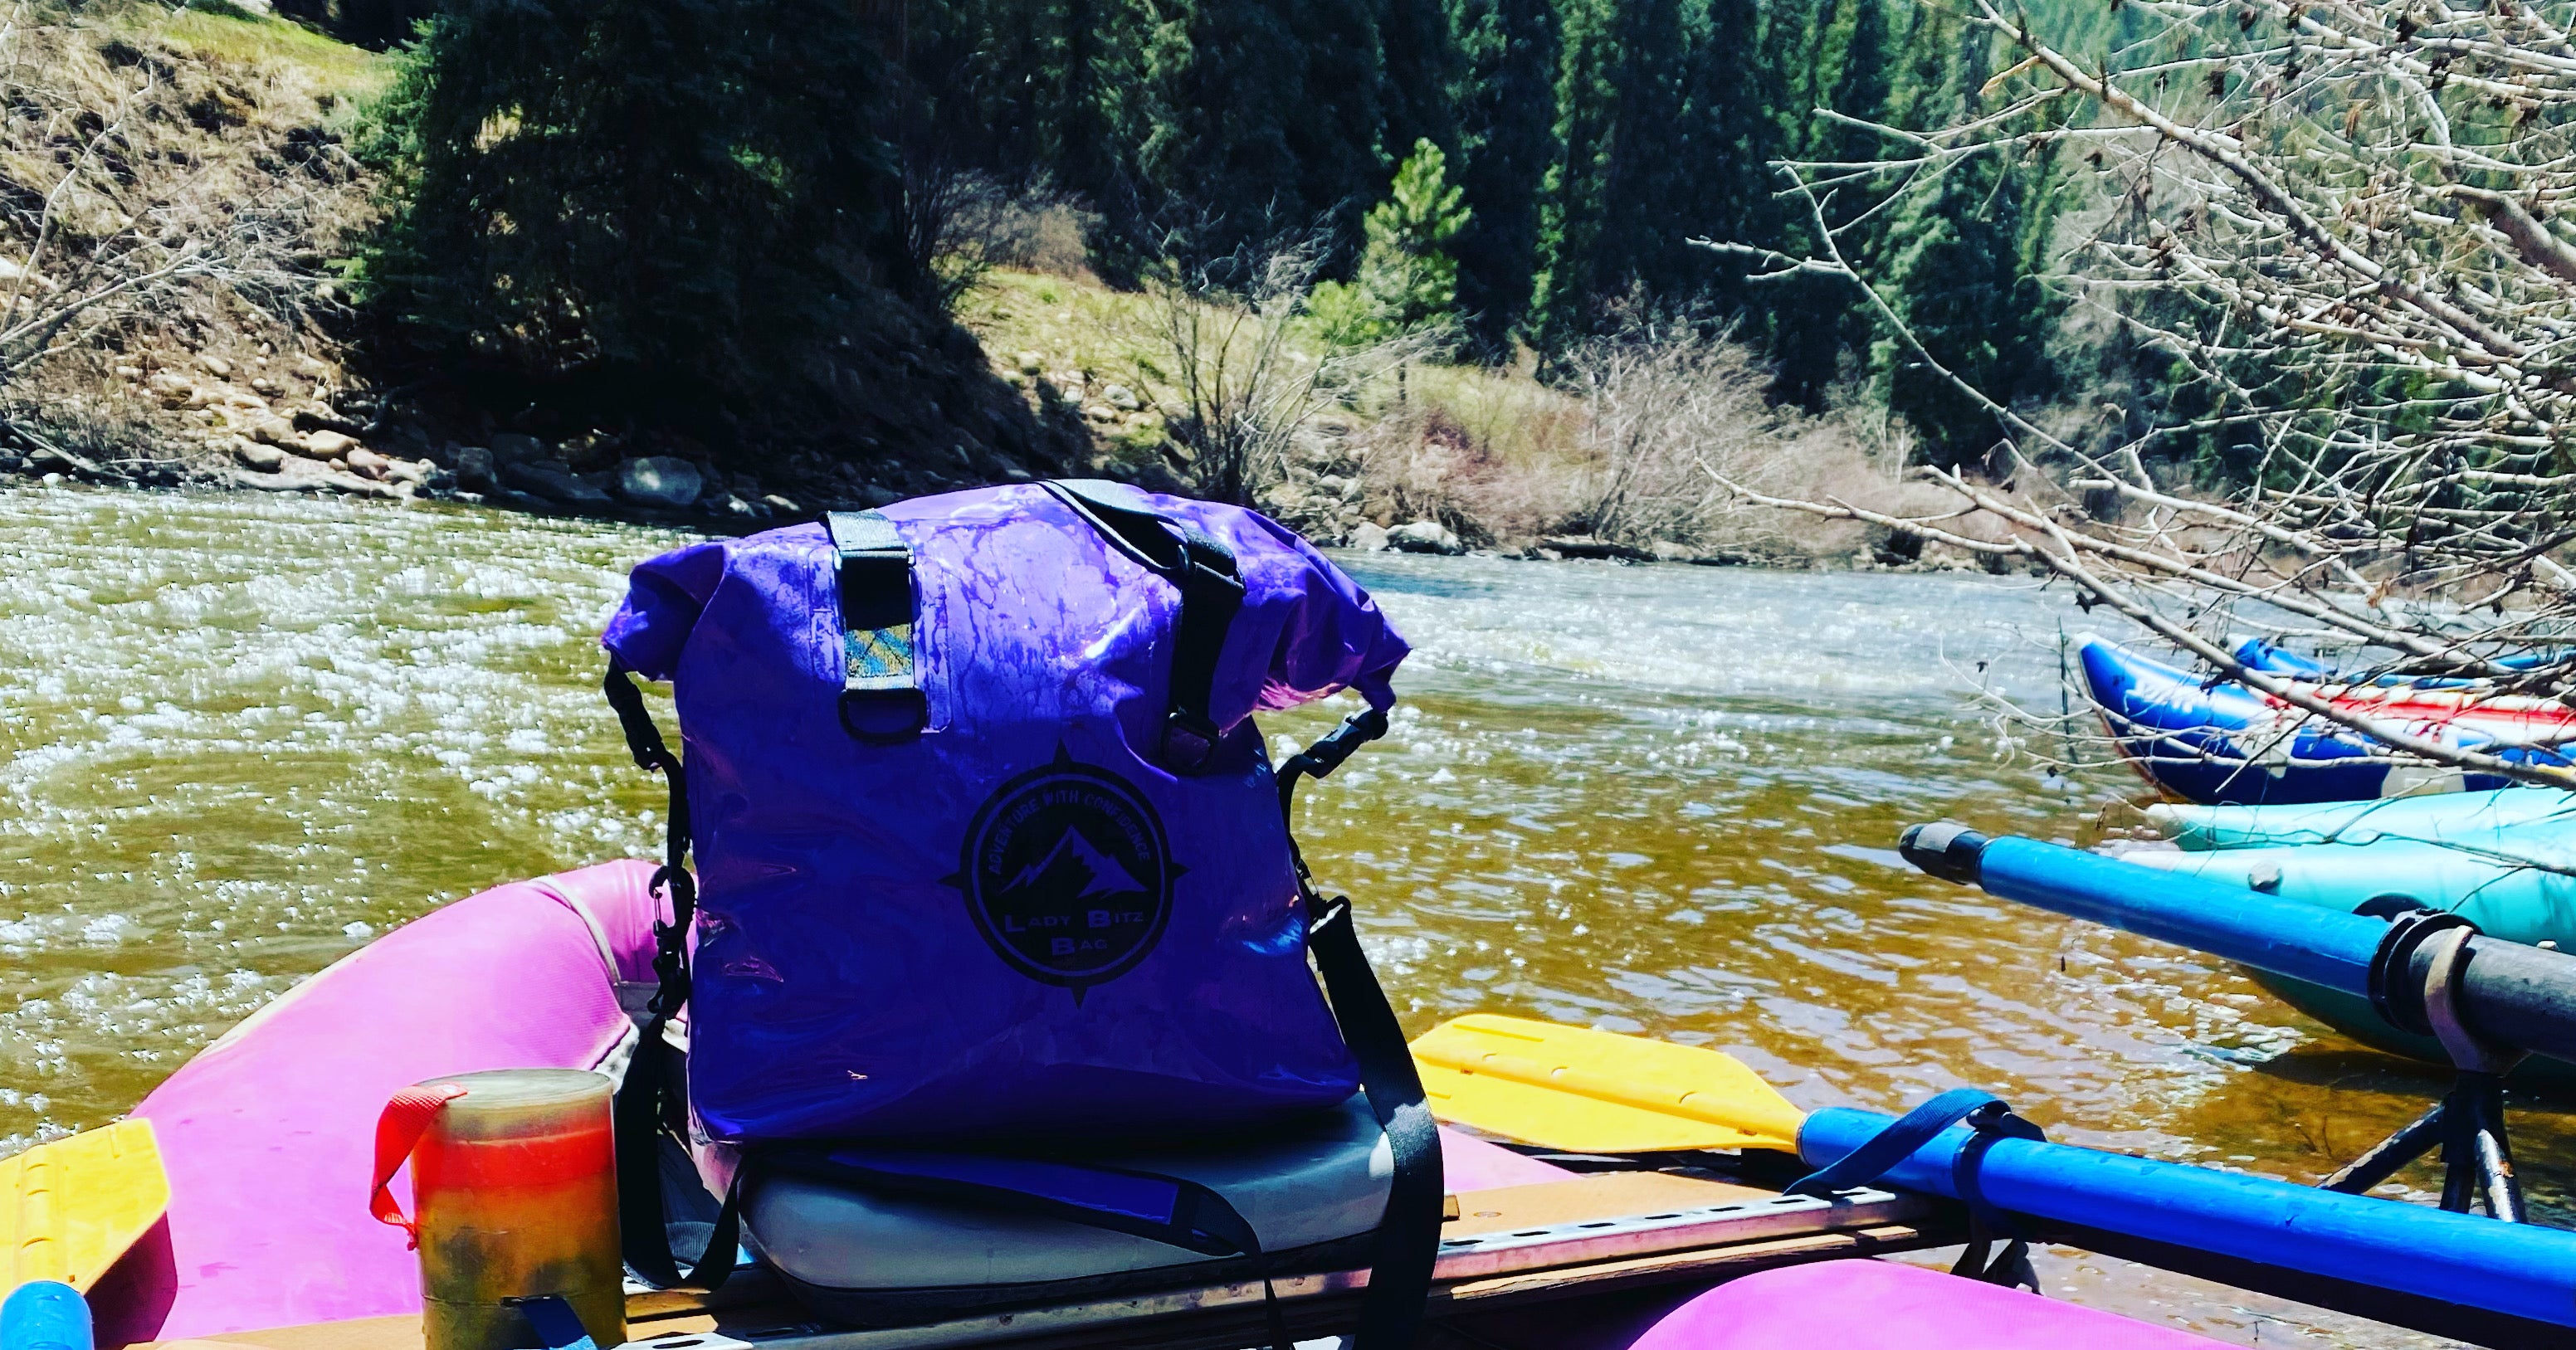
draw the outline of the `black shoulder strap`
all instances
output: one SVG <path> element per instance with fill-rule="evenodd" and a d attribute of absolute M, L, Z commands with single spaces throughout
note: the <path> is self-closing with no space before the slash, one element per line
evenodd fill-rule
<path fill-rule="evenodd" d="M 853 736 L 872 742 L 902 740 L 920 732 L 928 721 L 927 701 L 916 676 L 912 555 L 892 521 L 876 511 L 828 513 L 824 521 L 837 557 L 837 588 L 843 635 L 844 683 L 839 705 L 841 722 Z"/>
<path fill-rule="evenodd" d="M 1352 1050 L 1367 1099 L 1389 1141 L 1394 1172 L 1351 1350 L 1408 1350 L 1416 1338 L 1435 1271 L 1444 1213 L 1445 1178 L 1436 1124 L 1407 1041 L 1360 944 L 1348 897 L 1322 901 L 1291 831 L 1291 852 L 1299 889 L 1311 919 L 1307 939 L 1345 1041 Z M 1298 779 L 1327 776 L 1363 744 L 1385 734 L 1389 722 L 1383 710 L 1372 707 L 1348 717 L 1342 726 L 1289 761 L 1279 774 L 1283 817 L 1289 814 Z"/>
<path fill-rule="evenodd" d="M 1177 773 L 1203 771 L 1213 756 L 1220 738 L 1211 716 L 1212 686 L 1227 631 L 1246 592 L 1234 554 L 1215 538 L 1126 498 L 1133 490 L 1106 480 L 1051 480 L 1041 485 L 1128 555 L 1173 583 L 1182 597 L 1168 705 L 1159 751 L 1160 762 Z"/>
<path fill-rule="evenodd" d="M 696 909 L 694 878 L 684 865 L 692 834 L 683 764 L 663 740 L 625 666 L 612 655 L 603 686 L 638 766 L 664 774 L 671 794 L 664 863 L 652 878 L 651 891 L 657 898 L 667 890 L 672 900 L 672 920 L 655 924 L 657 990 L 648 1006 L 649 1018 L 615 1097 L 612 1118 L 620 1205 L 621 1240 L 628 1266 L 657 1285 L 693 1284 L 711 1290 L 722 1284 L 734 1264 L 738 1239 L 738 1194 L 729 1194 L 707 1247 L 687 1274 L 680 1272 L 669 1244 L 659 1166 L 660 1137 L 676 1103 L 666 1091 L 669 1053 L 664 1031 L 691 994 L 685 947 Z"/>
<path fill-rule="evenodd" d="M 1345 1040 L 1353 1052 L 1371 1109 L 1390 1142 L 1393 1175 L 1351 1350 L 1408 1350 L 1416 1338 L 1430 1289 L 1442 1231 L 1445 1184 L 1436 1125 L 1403 1032 L 1360 947 L 1347 897 L 1337 897 L 1309 931 L 1309 943 Z"/>
<path fill-rule="evenodd" d="M 1934 1096 L 1891 1123 L 1852 1152 L 1791 1184 L 1784 1193 L 1829 1198 L 1836 1192 L 1872 1184 L 1954 1125 L 1966 1123 L 1975 1135 L 1953 1155 L 1953 1190 L 1970 1212 L 1970 1239 L 1952 1272 L 2001 1284 L 2040 1288 L 2027 1259 L 2028 1234 L 1984 1197 L 1978 1176 L 1984 1154 L 2000 1139 L 2043 1140 L 2045 1134 L 1999 1098 L 1975 1088 L 1956 1088 Z M 1991 1242 L 1998 1235 L 2008 1242 L 1996 1260 L 1987 1260 Z"/>

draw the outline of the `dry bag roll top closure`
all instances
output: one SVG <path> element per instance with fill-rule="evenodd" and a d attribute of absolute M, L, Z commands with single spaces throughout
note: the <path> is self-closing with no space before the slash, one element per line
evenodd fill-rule
<path fill-rule="evenodd" d="M 1425 1275 L 1439 1207 L 1436 1147 L 1397 1027 L 1348 930 L 1304 884 L 1255 714 L 1354 689 L 1369 703 L 1325 761 L 1381 728 L 1404 643 L 1360 588 L 1299 538 L 1253 512 L 1099 483 L 1045 483 L 972 490 L 669 553 L 640 565 L 603 641 L 613 658 L 608 687 L 641 764 L 675 774 L 669 884 L 682 924 L 665 941 L 660 1019 L 689 1008 L 688 1099 L 706 1137 L 751 1146 L 838 1141 L 1013 1147 L 1247 1130 L 1344 1103 L 1360 1085 L 1398 1152 L 1397 1209 L 1431 1210 L 1419 1262 Z M 686 768 L 664 748 L 624 671 L 674 683 Z M 1334 998 L 1329 1008 L 1307 963 L 1311 927 L 1311 937 Z"/>

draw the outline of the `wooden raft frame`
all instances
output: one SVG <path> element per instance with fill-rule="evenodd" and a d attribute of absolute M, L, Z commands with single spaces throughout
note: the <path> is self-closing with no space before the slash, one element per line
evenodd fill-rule
<path fill-rule="evenodd" d="M 1448 1222 L 1427 1311 L 1432 1323 L 1541 1302 L 1619 1294 L 1677 1283 L 1711 1283 L 1774 1267 L 1948 1245 L 1964 1240 L 1964 1223 L 1954 1206 L 1880 1191 L 1855 1191 L 1831 1203 L 1703 1177 L 1660 1172 L 1604 1172 L 1562 1181 L 1462 1193 Z M 1062 1306 L 982 1313 L 925 1325 L 871 1329 L 824 1324 L 788 1297 L 775 1280 L 745 1271 L 714 1296 L 684 1290 L 632 1293 L 628 1305 L 630 1350 L 948 1350 L 1007 1345 L 1012 1350 L 1234 1350 L 1268 1341 L 1263 1285 L 1257 1281 L 1128 1294 Z M 420 1318 L 405 1315 L 224 1334 L 209 1341 L 268 1350 L 423 1350 Z M 1300 1339 L 1345 1333 L 1355 1324 L 1365 1270 L 1285 1275 L 1273 1280 L 1280 1312 Z"/>

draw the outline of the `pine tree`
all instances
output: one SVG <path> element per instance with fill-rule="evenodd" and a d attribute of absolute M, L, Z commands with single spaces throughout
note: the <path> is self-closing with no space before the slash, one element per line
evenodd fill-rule
<path fill-rule="evenodd" d="M 1282 116 L 1296 169 L 1284 202 L 1305 219 L 1329 218 L 1341 239 L 1357 236 L 1361 213 L 1381 194 L 1394 163 L 1384 138 L 1389 107 L 1388 56 L 1380 26 L 1382 0 L 1287 0 L 1294 14 L 1293 31 L 1303 50 L 1303 65 L 1292 95 L 1295 105 Z"/>
<path fill-rule="evenodd" d="M 1883 0 L 1826 0 L 1825 21 L 1794 62 L 1786 87 L 1807 101 L 1798 119 L 1782 123 L 1783 134 L 1797 159 L 1848 162 L 1873 158 L 1881 147 L 1866 131 L 1813 114 L 1819 106 L 1868 122 L 1888 116 L 1892 49 Z M 1868 340 L 1869 320 L 1857 311 L 1848 281 L 1804 275 L 1772 285 L 1770 319 L 1777 376 L 1774 396 L 1821 412 L 1827 389 L 1839 375 L 1843 352 Z M 1811 250 L 1822 247 L 1809 208 L 1793 197 L 1783 204 L 1783 235 Z M 1849 226 L 1874 197 L 1865 190 L 1847 187 L 1827 204 L 1825 218 L 1829 227 Z M 1836 236 L 1847 258 L 1864 266 L 1872 259 L 1871 237 Z"/>
<path fill-rule="evenodd" d="M 2055 213 L 2052 177 L 2046 166 L 1987 154 L 1952 166 L 1933 190 L 1915 197 L 1889 233 L 1894 244 L 1882 288 L 1925 351 L 1963 380 L 1999 403 L 2043 393 L 2050 382 L 2046 343 L 2059 307 L 2038 279 Z M 1887 405 L 1921 436 L 1926 460 L 1951 465 L 1983 455 L 2003 432 L 1992 414 L 1889 337 L 1881 337 L 1872 354 Z M 1952 117 L 1975 111 L 1978 87 L 1990 68 L 1984 35 L 1974 32 L 1953 36 L 1955 55 L 1939 97 L 1923 100 L 1922 113 Z"/>
<path fill-rule="evenodd" d="M 1636 286 L 1653 293 L 1676 279 L 1672 262 L 1683 248 L 1687 223 L 1676 218 L 1677 188 L 1696 167 L 1682 163 L 1685 72 L 1689 55 L 1680 0 L 1569 0 L 1557 101 L 1562 155 L 1546 179 L 1541 236 L 1541 270 L 1534 284 L 1535 327 L 1542 349 L 1557 349 L 1597 323 L 1603 302 Z"/>
<path fill-rule="evenodd" d="M 1473 349 L 1486 359 L 1499 359 L 1509 352 L 1511 335 L 1526 315 L 1537 265 L 1541 186 L 1558 153 L 1553 100 L 1561 46 L 1557 10 L 1550 0 L 1456 0 L 1449 17 L 1457 36 L 1461 74 L 1450 96 L 1461 131 L 1456 179 L 1472 218 L 1451 246 L 1459 266 L 1459 298 Z"/>
<path fill-rule="evenodd" d="M 1354 283 L 1328 282 L 1319 287 L 1309 303 L 1330 341 L 1347 346 L 1392 335 L 1446 329 L 1456 318 L 1458 268 L 1447 247 L 1468 224 L 1472 213 L 1463 203 L 1463 189 L 1447 182 L 1445 154 L 1425 137 L 1397 172 L 1388 197 L 1370 209 L 1364 220 L 1365 246 Z"/>
<path fill-rule="evenodd" d="M 1743 282 L 1743 267 L 1686 245 L 1691 236 L 1740 241 L 1777 239 L 1780 213 L 1773 198 L 1770 163 L 1782 150 L 1767 100 L 1772 82 L 1746 57 L 1761 47 L 1761 11 L 1757 0 L 1704 0 L 1690 16 L 1690 44 L 1680 151 L 1682 165 L 1673 227 L 1666 236 L 1668 285 L 1694 308 L 1732 315 L 1754 299 Z"/>
<path fill-rule="evenodd" d="M 1459 108 L 1454 99 L 1461 71 L 1460 50 L 1443 0 L 1380 0 L 1379 29 L 1382 54 L 1379 162 L 1383 170 L 1393 170 L 1397 160 L 1424 139 L 1453 154 L 1460 146 Z"/>
<path fill-rule="evenodd" d="M 851 22 L 838 0 L 461 0 L 439 16 L 401 64 L 375 149 L 389 166 L 388 218 L 367 257 L 367 278 L 435 341 L 511 357 L 548 374 L 584 364 L 622 372 L 640 389 L 748 389 L 795 368 L 801 344 L 917 305 L 920 286 L 891 227 L 896 188 L 890 152 L 880 134 L 887 73 L 877 30 Z"/>
<path fill-rule="evenodd" d="M 1386 112 L 1386 58 L 1379 32 L 1379 0 L 1176 0 L 1144 39 L 1128 133 L 1141 211 L 1159 227 L 1150 244 L 1197 258 L 1221 257 L 1327 218 L 1355 237 L 1361 210 L 1382 191 L 1390 165 L 1381 152 Z"/>

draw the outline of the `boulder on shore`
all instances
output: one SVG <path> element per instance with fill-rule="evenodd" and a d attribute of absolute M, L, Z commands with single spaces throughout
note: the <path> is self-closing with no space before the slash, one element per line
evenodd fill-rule
<path fill-rule="evenodd" d="M 705 487 L 704 479 L 695 465 L 684 459 L 670 456 L 652 456 L 625 460 L 617 467 L 616 494 L 628 502 L 640 505 L 684 510 L 696 503 Z"/>
<path fill-rule="evenodd" d="M 1345 545 L 1354 550 L 1367 552 L 1384 551 L 1389 547 L 1389 531 L 1373 522 L 1363 522 L 1351 529 Z"/>
<path fill-rule="evenodd" d="M 1542 546 L 1563 558 L 1583 560 L 1646 561 L 1657 559 L 1660 555 L 1615 542 L 1588 535 L 1578 536 L 1547 536 L 1539 540 Z"/>
<path fill-rule="evenodd" d="M 452 450 L 453 470 L 460 486 L 473 491 L 488 491 L 498 486 L 495 457 L 489 448 L 478 446 L 459 446 Z"/>
<path fill-rule="evenodd" d="M 497 462 L 506 463 L 525 461 L 540 461 L 549 458 L 547 448 L 535 437 L 517 433 L 496 433 L 490 439 L 490 449 Z"/>
<path fill-rule="evenodd" d="M 607 493 L 573 475 L 568 468 L 549 460 L 539 459 L 528 461 L 506 461 L 499 466 L 499 478 L 509 487 L 542 499 L 570 506 L 595 506 L 607 504 L 611 499 Z"/>
<path fill-rule="evenodd" d="M 1399 551 L 1455 556 L 1467 552 L 1464 543 L 1448 528 L 1434 521 L 1420 520 L 1396 526 L 1386 532 L 1386 543 Z"/>
<path fill-rule="evenodd" d="M 285 459 L 284 452 L 273 446 L 236 438 L 231 448 L 234 458 L 246 468 L 261 472 L 275 472 L 281 469 Z"/>
<path fill-rule="evenodd" d="M 305 452 L 313 458 L 328 460 L 345 458 L 360 447 L 354 438 L 341 433 L 329 431 L 316 431 L 306 436 L 303 441 Z"/>

